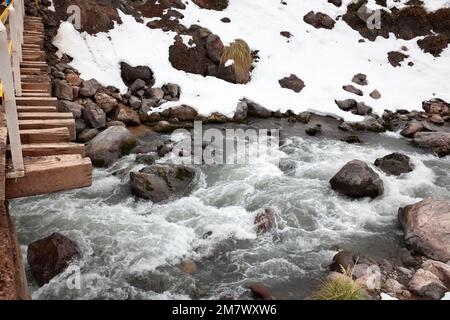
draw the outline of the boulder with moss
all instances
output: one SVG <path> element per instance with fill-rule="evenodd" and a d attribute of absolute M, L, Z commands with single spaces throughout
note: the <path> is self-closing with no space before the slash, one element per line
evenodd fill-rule
<path fill-rule="evenodd" d="M 168 198 L 179 197 L 188 194 L 191 190 L 192 185 L 195 177 L 195 170 L 191 168 L 182 165 L 164 164 L 157 164 L 144 168 L 137 172 L 130 172 L 130 180 L 131 190 L 134 195 L 140 198 L 150 200 L 155 203 L 161 202 L 170 199 Z"/>

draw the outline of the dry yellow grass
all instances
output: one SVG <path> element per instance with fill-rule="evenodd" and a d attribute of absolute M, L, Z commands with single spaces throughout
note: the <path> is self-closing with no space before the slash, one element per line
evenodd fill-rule
<path fill-rule="evenodd" d="M 252 66 L 253 56 L 252 58 L 252 53 L 247 43 L 243 40 L 237 39 L 228 46 L 224 48 L 224 51 L 221 58 L 221 64 L 223 65 L 229 60 L 234 60 L 233 68 L 236 78 L 236 82 L 242 84 L 247 83 L 250 79 L 250 73 Z"/>

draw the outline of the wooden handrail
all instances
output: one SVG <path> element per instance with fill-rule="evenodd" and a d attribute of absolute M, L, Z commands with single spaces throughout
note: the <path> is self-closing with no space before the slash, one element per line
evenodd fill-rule
<path fill-rule="evenodd" d="M 6 117 L 6 122 L 10 145 L 14 176 L 19 177 L 24 176 L 24 166 L 22 148 L 20 136 L 16 100 L 16 96 L 21 96 L 22 92 L 20 68 L 21 55 L 23 39 L 24 0 L 11 0 L 6 2 L 7 6 L 0 16 L 0 92 L 1 104 L 5 111 Z"/>
<path fill-rule="evenodd" d="M 9 15 L 9 12 L 10 8 L 14 5 L 14 1 L 16 0 L 11 0 L 7 6 L 7 1 L 5 0 L 6 1 L 2 1 L 2 5 L 5 5 L 6 7 L 4 11 L 0 14 L 0 20 L 4 25 L 8 19 Z M 3 86 L 1 79 L 0 80 L 0 101 L 3 101 L 4 97 Z M 12 40 L 10 40 L 8 46 L 8 50 L 10 58 L 11 57 L 13 50 L 13 44 Z"/>

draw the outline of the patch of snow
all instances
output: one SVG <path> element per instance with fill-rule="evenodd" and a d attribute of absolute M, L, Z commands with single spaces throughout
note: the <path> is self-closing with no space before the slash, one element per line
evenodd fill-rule
<path fill-rule="evenodd" d="M 380 296 L 381 296 L 381 300 L 398 300 L 398 299 L 389 295 L 385 293 L 381 293 Z"/>
<path fill-rule="evenodd" d="M 186 2 L 186 9 L 181 11 L 185 17 L 180 22 L 187 26 L 197 24 L 209 29 L 227 43 L 239 38 L 245 39 L 253 50 L 259 50 L 260 61 L 255 64 L 251 81 L 245 85 L 232 84 L 216 78 L 186 73 L 173 68 L 168 60 L 169 47 L 174 41 L 175 32 L 165 32 L 159 29 L 149 29 L 145 25 L 149 20 L 139 23 L 132 17 L 119 12 L 123 23 L 107 33 L 100 33 L 94 36 L 76 31 L 69 23 L 62 23 L 54 42 L 61 52 L 73 57 L 71 65 L 79 70 L 83 79 L 95 78 L 105 85 L 114 85 L 124 92 L 126 87 L 120 76 L 119 61 L 126 61 L 133 65 L 147 65 L 154 71 L 157 87 L 169 82 L 180 84 L 182 95 L 179 102 L 169 102 L 159 108 L 163 109 L 178 104 L 192 105 L 203 115 L 218 111 L 230 117 L 234 113 L 238 100 L 245 97 L 273 110 L 300 112 L 313 109 L 324 113 L 336 115 L 350 121 L 361 121 L 362 117 L 340 110 L 333 101 L 351 98 L 364 102 L 381 115 L 384 109 L 420 109 L 422 101 L 434 97 L 450 100 L 450 86 L 447 81 L 450 70 L 450 49 L 446 48 L 438 59 L 424 52 L 417 45 L 417 39 L 407 40 L 396 39 L 393 34 L 387 39 L 379 37 L 375 42 L 367 41 L 360 43 L 361 35 L 341 20 L 337 21 L 334 30 L 316 29 L 302 20 L 308 11 L 323 12 L 335 18 L 345 13 L 347 4 L 353 0 L 343 0 L 344 5 L 338 8 L 324 0 L 290 1 L 287 6 L 272 0 L 261 0 L 256 3 L 252 0 L 233 1 L 225 11 L 202 10 L 190 0 Z M 343 85 L 351 84 L 352 76 L 358 73 L 368 74 L 369 86 L 356 86 L 365 93 L 362 98 L 342 90 Z M 299 93 L 281 88 L 278 80 L 294 73 L 305 82 L 306 87 Z M 402 46 L 407 46 L 409 58 L 396 68 L 392 67 L 387 60 L 387 52 L 401 50 Z M 449 1 L 430 0 L 424 2 L 429 8 L 447 5 Z M 381 92 L 382 98 L 374 101 L 369 95 L 375 88 Z M 293 36 L 287 43 L 279 31 L 289 31 Z M 225 24 L 220 21 L 225 15 L 233 22 Z M 411 60 L 415 66 L 406 66 Z"/>
<path fill-rule="evenodd" d="M 48 0 L 50 1 L 50 5 L 47 9 L 50 11 L 54 12 L 56 11 L 55 8 L 53 0 Z"/>
<path fill-rule="evenodd" d="M 227 67 L 229 67 L 233 65 L 234 65 L 235 61 L 233 59 L 229 59 L 225 62 L 224 66 Z"/>
<path fill-rule="evenodd" d="M 191 36 L 189 35 L 180 35 L 180 36 L 182 39 L 185 46 L 189 48 L 193 48 L 197 46 L 196 45 L 194 42 L 190 43 L 191 40 L 193 40 Z"/>

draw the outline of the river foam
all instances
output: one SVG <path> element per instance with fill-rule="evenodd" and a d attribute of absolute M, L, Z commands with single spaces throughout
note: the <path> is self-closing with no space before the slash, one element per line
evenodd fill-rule
<path fill-rule="evenodd" d="M 402 237 L 397 228 L 397 211 L 399 207 L 416 202 L 425 197 L 450 198 L 450 161 L 419 153 L 409 153 L 416 167 L 414 171 L 398 178 L 386 176 L 379 171 L 385 186 L 385 195 L 376 199 L 351 200 L 338 195 L 330 189 L 328 181 L 348 160 L 358 159 L 373 163 L 375 159 L 395 151 L 381 145 L 376 148 L 328 140 L 292 138 L 270 157 L 261 157 L 253 153 L 247 165 L 198 166 L 198 181 L 191 195 L 168 203 L 158 204 L 136 199 L 130 195 L 128 184 L 128 172 L 142 168 L 134 160 L 134 155 L 123 158 L 108 170 L 95 170 L 93 187 L 50 195 L 11 201 L 11 211 L 16 219 L 24 254 L 28 243 L 58 231 L 79 243 L 83 257 L 72 264 L 81 270 L 81 290 L 69 290 L 65 282 L 73 274 L 65 272 L 55 278 L 48 284 L 40 288 L 30 280 L 34 299 L 150 299 L 217 298 L 225 296 L 246 297 L 248 284 L 254 281 L 262 281 L 271 287 L 277 298 L 305 298 L 326 270 L 327 265 L 338 248 L 346 248 L 383 258 L 394 255 Z M 261 236 L 256 234 L 254 220 L 256 212 L 268 207 L 274 208 L 276 215 L 276 229 Z M 197 273 L 184 274 L 178 266 L 183 259 L 195 260 L 197 264 Z M 161 161 L 173 158 L 169 156 Z"/>

